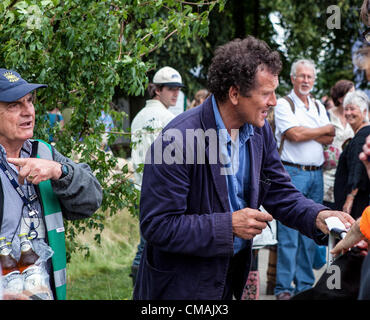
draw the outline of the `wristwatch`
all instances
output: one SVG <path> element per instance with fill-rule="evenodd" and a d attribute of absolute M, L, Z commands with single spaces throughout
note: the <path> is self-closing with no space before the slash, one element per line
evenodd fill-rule
<path fill-rule="evenodd" d="M 59 179 L 61 179 L 68 175 L 69 171 L 69 169 L 67 165 L 65 164 L 63 164 L 61 163 L 62 166 L 61 167 L 62 173 Z"/>

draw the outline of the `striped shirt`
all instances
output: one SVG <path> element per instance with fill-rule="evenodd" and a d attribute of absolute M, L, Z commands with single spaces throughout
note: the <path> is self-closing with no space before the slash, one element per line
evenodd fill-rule
<path fill-rule="evenodd" d="M 17 260 L 20 255 L 20 245 L 18 236 L 20 233 L 29 232 L 32 222 L 38 233 L 38 238 L 32 241 L 36 253 L 47 258 L 45 255 L 49 256 L 50 252 L 46 253 L 47 249 L 45 241 L 45 228 L 44 223 L 41 217 L 41 208 L 39 198 L 31 204 L 32 208 L 37 210 L 39 214 L 37 217 L 30 218 L 28 208 L 24 204 L 21 198 L 12 185 L 4 172 L 0 168 L 0 176 L 4 197 L 4 201 L 3 214 L 0 232 L 0 237 L 6 237 L 7 241 L 12 242 L 13 254 Z M 7 162 L 6 159 L 6 151 L 2 145 L 0 145 L 0 160 L 5 166 L 18 183 L 18 172 L 16 166 Z M 19 185 L 28 199 L 29 198 L 36 193 L 34 185 L 25 180 L 23 185 Z M 28 140 L 24 142 L 24 143 L 21 149 L 20 158 L 29 158 L 32 151 L 32 143 Z"/>

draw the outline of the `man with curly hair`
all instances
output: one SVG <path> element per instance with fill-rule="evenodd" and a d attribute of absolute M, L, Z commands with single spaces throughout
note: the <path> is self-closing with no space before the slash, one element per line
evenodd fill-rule
<path fill-rule="evenodd" d="M 252 253 L 252 239 L 266 227 L 273 217 L 315 239 L 320 242 L 328 231 L 324 222 L 325 218 L 332 215 L 338 216 L 344 223 L 352 223 L 353 219 L 344 213 L 330 211 L 325 207 L 305 198 L 291 183 L 289 177 L 280 161 L 273 135 L 266 119 L 269 108 L 276 104 L 275 90 L 278 85 L 278 75 L 281 69 L 281 63 L 278 53 L 271 50 L 265 42 L 250 36 L 243 40 L 237 39 L 217 48 L 208 75 L 208 89 L 212 94 L 199 106 L 183 113 L 169 123 L 151 146 L 146 156 L 141 196 L 140 217 L 141 232 L 147 241 L 141 260 L 133 299 L 220 300 L 240 299 L 250 269 Z M 257 211 L 262 203 L 269 213 Z"/>

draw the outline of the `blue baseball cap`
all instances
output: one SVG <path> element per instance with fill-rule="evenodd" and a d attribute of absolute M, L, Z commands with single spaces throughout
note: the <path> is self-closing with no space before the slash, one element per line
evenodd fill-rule
<path fill-rule="evenodd" d="M 11 102 L 16 101 L 21 98 L 38 88 L 46 87 L 48 86 L 44 84 L 40 84 L 28 83 L 26 80 L 22 79 L 20 75 L 16 72 L 12 70 L 8 70 L 6 69 L 0 68 L 0 102 Z"/>

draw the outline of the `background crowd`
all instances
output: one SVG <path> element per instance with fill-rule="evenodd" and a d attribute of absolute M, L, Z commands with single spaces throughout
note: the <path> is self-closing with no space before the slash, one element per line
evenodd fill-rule
<path fill-rule="evenodd" d="M 321 99 L 314 97 L 311 93 L 318 76 L 314 62 L 308 59 L 299 59 L 292 64 L 290 73 L 292 86 L 292 91 L 285 96 L 277 100 L 276 107 L 270 108 L 268 119 L 272 128 L 282 162 L 294 185 L 306 197 L 317 203 L 322 203 L 330 209 L 346 212 L 356 219 L 360 217 L 369 203 L 370 187 L 366 169 L 359 157 L 367 137 L 370 133 L 369 118 L 369 98 L 365 92 L 355 89 L 355 84 L 350 80 L 342 79 L 333 84 L 328 90 L 329 94 Z M 312 270 L 322 268 L 326 264 L 327 246 L 317 246 L 314 240 L 278 221 L 277 236 L 277 248 L 270 248 L 269 273 L 269 293 L 273 292 L 278 300 L 287 300 L 313 287 L 316 279 Z M 243 299 L 257 299 L 259 283 L 258 272 L 258 250 L 253 250 L 251 270 L 242 295 Z M 201 89 L 196 94 L 194 100 L 186 110 L 199 106 L 210 94 L 207 90 Z M 151 297 L 141 293 L 136 298 Z M 148 284 L 143 281 L 136 290 Z M 173 85 L 168 79 L 164 85 Z M 152 142 L 159 135 L 155 134 L 152 138 Z M 136 275 L 133 278 L 135 286 Z M 146 200 L 142 194 L 142 201 Z"/>
<path fill-rule="evenodd" d="M 149 86 L 148 99 L 131 121 L 131 161 L 135 174 L 129 179 L 142 198 L 134 209 L 141 217 L 140 242 L 131 269 L 135 299 L 168 298 L 184 298 L 258 299 L 258 247 L 250 240 L 264 231 L 270 231 L 270 223 L 276 223 L 277 229 L 273 235 L 278 241 L 276 245 L 264 244 L 270 249 L 269 290 L 279 300 L 291 299 L 313 287 L 315 280 L 313 270 L 325 266 L 327 249 L 322 237 L 326 230 L 322 223 L 324 216 L 336 215 L 353 224 L 346 238 L 337 245 L 333 252 L 338 255 L 354 246 L 367 248 L 366 244 L 357 242 L 368 239 L 368 210 L 370 191 L 367 156 L 370 131 L 368 90 L 359 90 L 353 80 L 343 79 L 328 85 L 322 98 L 312 95 L 314 87 L 320 80 L 320 74 L 312 60 L 304 58 L 293 61 L 290 65 L 283 64 L 274 52 L 263 42 L 251 36 L 241 40 L 230 41 L 216 50 L 209 69 L 207 88 L 196 90 L 192 101 L 184 94 L 186 82 L 176 69 L 167 66 L 157 69 Z M 148 151 L 159 138 L 167 138 L 163 129 L 168 126 L 180 130 L 206 128 L 233 130 L 240 130 L 240 171 L 226 177 L 226 185 L 210 168 L 196 167 L 194 173 L 183 167 L 155 166 L 144 162 Z M 17 116 L 32 119 L 32 132 L 16 140 L 17 152 L 14 157 L 26 158 L 35 156 L 32 145 L 23 146 L 32 138 L 35 113 L 31 99 L 32 90 L 27 87 L 19 94 L 7 95 L 17 80 L 25 81 L 15 71 L 2 69 L 2 93 L 1 107 L 6 111 L 2 116 L 11 114 L 9 107 L 15 105 L 22 111 Z M 88 176 L 91 182 L 71 181 L 71 177 L 79 168 L 70 158 L 62 156 L 50 160 L 55 170 L 48 176 L 53 182 L 54 192 L 76 185 L 96 185 L 96 204 L 86 215 L 92 214 L 101 204 L 101 188 L 95 177 L 91 176 L 90 167 L 86 166 L 83 176 Z M 64 131 L 68 122 L 57 107 L 48 111 L 44 119 L 49 121 L 48 141 L 53 147 L 58 140 L 56 133 Z M 11 158 L 8 164 L 15 178 L 25 178 L 28 185 L 38 185 L 36 166 L 25 173 L 19 170 L 25 164 Z M 99 110 L 98 124 L 104 126 L 101 151 L 111 152 L 107 135 L 114 127 L 111 114 Z M 354 64 L 368 76 L 367 46 L 354 54 Z M 289 73 L 291 89 L 277 97 L 274 92 L 278 87 L 279 72 Z M 82 141 L 95 133 L 86 125 L 72 141 Z M 3 159 L 11 151 L 8 134 L 2 131 Z M 369 25 L 368 15 L 370 2 L 365 0 L 361 12 L 365 25 Z M 230 134 L 222 148 L 223 154 L 227 156 L 235 138 Z M 229 53 L 251 58 L 243 64 Z M 5 225 L 16 225 L 17 221 L 6 215 Z M 225 214 L 199 215 L 193 213 L 215 211 Z M 363 43 L 369 44 L 368 30 L 365 30 Z M 366 298 L 366 289 L 361 288 L 359 297 Z M 39 187 L 29 187 L 27 192 L 31 195 Z M 245 195 L 257 195 L 256 199 L 246 200 Z M 367 285 L 365 272 L 360 283 Z M 28 214 L 22 207 L 20 219 Z M 216 190 L 208 183 L 215 179 Z M 50 283 L 57 298 L 55 283 Z M 204 290 L 192 292 L 197 285 Z M 64 215 L 70 211 L 62 207 L 61 211 Z M 54 156 L 60 154 L 50 146 Z M 68 201 L 61 201 L 62 206 L 68 206 Z M 65 298 L 65 288 L 59 297 Z M 198 272 L 207 268 L 209 273 Z M 21 124 L 26 127 L 30 120 Z M 256 171 L 262 175 L 256 178 Z"/>

